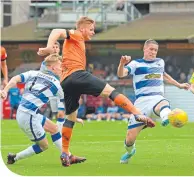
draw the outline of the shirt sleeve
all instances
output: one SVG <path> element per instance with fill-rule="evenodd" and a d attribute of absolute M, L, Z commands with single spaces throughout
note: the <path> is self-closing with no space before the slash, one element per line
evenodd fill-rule
<path fill-rule="evenodd" d="M 128 69 L 128 75 L 132 74 L 130 75 L 132 75 L 135 73 L 136 67 L 136 62 L 134 61 L 132 61 L 127 65 L 124 67 Z"/>
<path fill-rule="evenodd" d="M 83 38 L 82 34 L 78 31 L 71 29 L 73 30 L 68 30 L 67 33 L 67 39 L 74 40 L 74 41 L 78 41 L 83 40 Z"/>
<path fill-rule="evenodd" d="M 193 73 L 189 81 L 191 84 L 194 84 L 194 73 Z"/>
<path fill-rule="evenodd" d="M 161 59 L 161 64 L 163 68 L 163 74 L 165 71 L 165 63 L 163 59 Z"/>
<path fill-rule="evenodd" d="M 26 83 L 29 78 L 30 80 L 31 76 L 32 78 L 35 72 L 33 71 L 27 71 L 29 72 L 22 73 L 20 74 L 21 80 L 22 83 Z"/>

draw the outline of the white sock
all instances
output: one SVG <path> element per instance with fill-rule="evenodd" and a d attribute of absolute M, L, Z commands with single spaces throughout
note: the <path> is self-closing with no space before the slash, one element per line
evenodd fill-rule
<path fill-rule="evenodd" d="M 36 145 L 31 146 L 24 150 L 16 154 L 16 157 L 14 159 L 15 161 L 29 157 L 35 154 L 41 153 L 42 151 L 39 145 L 35 144 Z"/>
<path fill-rule="evenodd" d="M 135 148 L 135 142 L 133 145 L 129 146 L 126 145 L 126 141 L 124 144 L 124 146 L 125 148 L 130 155 L 131 151 Z"/>
<path fill-rule="evenodd" d="M 163 121 L 168 119 L 168 115 L 171 111 L 170 108 L 166 107 L 167 108 L 162 109 L 162 111 L 160 111 L 160 117 L 162 120 Z"/>
<path fill-rule="evenodd" d="M 62 151 L 62 140 L 61 135 L 58 131 L 56 134 L 51 135 L 52 140 L 53 142 L 59 150 L 61 153 Z"/>
<path fill-rule="evenodd" d="M 58 129 L 60 133 L 62 132 L 62 128 L 64 123 L 64 118 L 57 118 L 57 122 L 56 122 Z"/>

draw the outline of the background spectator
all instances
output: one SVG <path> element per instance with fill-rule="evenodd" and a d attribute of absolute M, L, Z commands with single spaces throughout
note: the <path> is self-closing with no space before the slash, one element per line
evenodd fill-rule
<path fill-rule="evenodd" d="M 13 115 L 14 111 L 16 113 L 18 107 L 21 99 L 21 94 L 19 88 L 15 87 L 14 87 L 10 89 L 8 95 L 9 93 L 10 110 L 11 108 L 10 113 L 10 119 L 13 119 Z"/>

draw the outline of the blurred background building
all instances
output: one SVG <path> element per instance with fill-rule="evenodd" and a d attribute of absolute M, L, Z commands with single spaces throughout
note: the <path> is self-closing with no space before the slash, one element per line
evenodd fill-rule
<path fill-rule="evenodd" d="M 87 70 L 99 77 L 104 79 L 128 96 L 132 100 L 136 99 L 134 97 L 131 78 L 118 79 L 116 75 L 117 68 L 121 55 L 131 55 L 133 59 L 137 58 L 141 58 L 143 54 L 142 49 L 144 41 L 150 38 L 157 40 L 160 45 L 158 56 L 164 59 L 166 63 L 166 70 L 172 77 L 180 82 L 187 82 L 194 70 L 194 0 L 79 0 L 58 0 L 54 1 L 48 0 L 28 0 L 24 1 L 14 0 L 5 0 L 1 2 L 1 43 L 6 48 L 8 55 L 7 61 L 9 69 L 9 76 L 11 77 L 22 72 L 32 69 L 38 69 L 43 58 L 39 57 L 36 53 L 39 47 L 45 46 L 50 32 L 53 28 L 63 28 L 70 29 L 74 28 L 76 20 L 81 16 L 85 15 L 93 18 L 96 22 L 96 34 L 92 41 L 86 42 L 87 56 Z M 171 86 L 165 85 L 165 95 L 171 102 L 173 108 L 178 107 L 188 112 L 190 120 L 194 122 L 194 96 L 189 92 L 183 91 Z M 103 99 L 89 96 L 84 96 L 84 102 L 90 111 L 99 106 Z M 4 102 L 4 116 L 7 117 L 9 109 L 9 101 Z M 105 105 L 110 105 L 109 100 L 103 100 Z"/>

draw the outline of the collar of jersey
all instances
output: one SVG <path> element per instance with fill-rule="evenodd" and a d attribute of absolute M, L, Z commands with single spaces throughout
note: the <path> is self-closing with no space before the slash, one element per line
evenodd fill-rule
<path fill-rule="evenodd" d="M 60 77 L 51 71 L 47 70 L 43 70 L 45 71 L 41 71 L 44 73 L 50 75 L 54 77 L 58 80 L 60 80 Z"/>
<path fill-rule="evenodd" d="M 142 60 L 146 63 L 153 63 L 160 60 L 160 58 L 155 58 L 154 60 L 150 60 L 149 62 L 149 60 L 145 60 L 143 57 Z"/>

